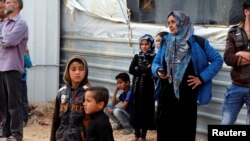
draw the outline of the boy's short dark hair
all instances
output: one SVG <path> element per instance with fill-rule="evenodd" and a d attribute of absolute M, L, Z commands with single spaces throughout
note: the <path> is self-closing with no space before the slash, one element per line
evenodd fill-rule
<path fill-rule="evenodd" d="M 95 93 L 93 97 L 94 97 L 95 101 L 98 103 L 102 101 L 104 102 L 104 107 L 102 108 L 106 107 L 107 103 L 108 105 L 109 97 L 109 93 L 108 89 L 102 86 L 92 86 L 94 87 L 90 87 L 86 90 L 89 91 L 91 91 Z"/>
<path fill-rule="evenodd" d="M 130 82 L 130 78 L 128 74 L 124 72 L 123 73 L 119 73 L 115 78 L 116 80 L 119 79 L 120 79 L 125 82 Z"/>

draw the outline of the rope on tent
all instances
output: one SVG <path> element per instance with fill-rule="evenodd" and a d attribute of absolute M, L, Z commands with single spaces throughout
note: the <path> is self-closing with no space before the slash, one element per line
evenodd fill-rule
<path fill-rule="evenodd" d="M 131 48 L 132 46 L 132 30 L 130 25 L 130 21 L 131 15 L 130 9 L 127 8 L 128 17 L 125 17 L 125 14 L 123 9 L 122 8 L 120 0 L 118 0 L 119 4 L 123 14 L 124 18 L 126 21 L 126 23 L 128 27 L 128 32 L 129 44 Z"/>

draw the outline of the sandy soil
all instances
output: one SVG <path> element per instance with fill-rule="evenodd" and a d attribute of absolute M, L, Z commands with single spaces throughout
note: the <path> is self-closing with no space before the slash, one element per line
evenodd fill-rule
<path fill-rule="evenodd" d="M 54 104 L 52 103 L 54 102 L 49 102 L 45 104 L 47 106 L 43 106 L 40 104 L 33 104 L 37 106 L 39 106 L 33 111 L 33 115 L 30 118 L 28 123 L 27 124 L 24 128 L 24 141 L 49 141 L 51 125 L 53 109 Z M 122 130 L 114 130 L 113 132 L 115 140 L 116 141 L 131 141 L 134 137 L 134 135 L 133 134 L 127 135 L 122 135 Z M 147 135 L 147 141 L 156 141 L 156 131 L 149 131 Z M 206 141 L 203 139 L 199 138 L 198 137 L 196 141 Z"/>
<path fill-rule="evenodd" d="M 54 102 L 49 102 L 45 104 L 47 106 L 42 106 L 42 104 L 34 104 L 32 105 L 39 106 L 33 111 L 34 113 L 30 118 L 27 124 L 24 128 L 24 141 L 49 141 L 51 125 L 53 109 L 54 104 L 52 103 Z M 116 141 L 129 141 L 133 139 L 134 137 L 134 135 L 133 134 L 127 135 L 122 135 L 122 130 L 114 130 L 113 132 L 115 140 Z M 148 141 L 155 141 L 156 139 L 156 131 L 149 131 L 148 136 L 147 134 Z M 42 116 L 41 114 L 42 112 Z"/>

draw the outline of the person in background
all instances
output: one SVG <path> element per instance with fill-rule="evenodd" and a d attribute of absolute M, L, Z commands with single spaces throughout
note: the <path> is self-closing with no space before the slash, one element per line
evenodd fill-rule
<path fill-rule="evenodd" d="M 0 25 L 2 23 L 5 17 L 4 10 L 4 0 L 0 0 Z"/>
<path fill-rule="evenodd" d="M 4 0 L 0 0 L 0 26 L 3 21 L 5 17 L 4 12 Z M 2 134 L 3 130 L 2 132 L 3 128 L 2 130 L 3 126 L 2 115 L 2 113 L 0 113 L 0 139 L 3 135 Z"/>
<path fill-rule="evenodd" d="M 132 97 L 130 85 L 130 78 L 128 74 L 124 72 L 117 74 L 115 78 L 117 83 L 114 93 L 112 97 L 112 104 L 107 106 L 105 109 L 105 112 L 109 117 L 116 125 L 113 129 L 115 130 L 124 129 L 123 134 L 125 135 L 129 134 L 133 132 L 133 130 L 130 123 L 130 119 L 131 103 L 131 97 Z M 122 91 L 122 93 L 120 93 L 119 98 L 117 95 L 119 91 Z"/>
<path fill-rule="evenodd" d="M 161 46 L 152 64 L 152 72 L 155 77 L 159 77 L 161 81 L 161 91 L 159 98 L 157 112 L 157 141 L 165 141 L 172 137 L 176 140 L 183 140 L 183 138 L 188 141 L 195 141 L 196 134 L 197 112 L 197 98 L 198 92 L 202 91 L 205 94 L 210 95 L 211 93 L 212 79 L 220 70 L 223 64 L 222 56 L 209 44 L 208 40 L 204 39 L 204 49 L 197 43 L 194 37 L 194 27 L 188 15 L 182 11 L 171 11 L 167 16 L 167 21 L 170 33 L 164 37 L 164 41 Z"/>
<path fill-rule="evenodd" d="M 63 79 L 66 85 L 61 88 L 58 92 L 55 102 L 55 106 L 53 115 L 51 131 L 50 141 L 57 141 L 61 140 L 70 141 L 85 141 L 85 134 L 86 128 L 84 124 L 84 120 L 86 116 L 84 110 L 84 106 L 83 106 L 86 89 L 86 85 L 89 85 L 88 78 L 88 65 L 85 59 L 80 56 L 76 55 L 68 59 L 67 64 L 66 62 L 65 69 Z"/>
<path fill-rule="evenodd" d="M 85 96 L 84 108 L 86 115 L 89 115 L 90 117 L 86 133 L 86 141 L 114 141 L 113 132 L 112 127 L 110 123 L 109 118 L 104 112 L 104 108 L 105 108 L 109 100 L 109 92 L 107 89 L 107 88 L 99 86 L 95 86 L 87 89 Z"/>
<path fill-rule="evenodd" d="M 0 113 L 2 114 L 2 118 L 4 122 L 3 126 L 3 130 L 0 136 L 7 137 L 9 141 L 22 141 L 23 137 L 23 120 L 21 85 L 21 80 L 23 69 L 24 63 L 24 59 L 23 61 L 25 47 L 27 46 L 28 36 L 28 27 L 26 21 L 21 17 L 20 12 L 23 7 L 23 0 L 6 0 L 4 4 L 4 12 L 6 17 L 1 24 L 0 29 L 0 90 Z"/>
<path fill-rule="evenodd" d="M 163 39 L 165 38 L 163 37 L 169 33 L 165 31 L 161 31 L 163 32 L 159 32 L 155 37 L 155 42 L 156 48 L 155 49 L 156 51 L 155 52 L 157 53 L 161 45 L 162 38 Z"/>
<path fill-rule="evenodd" d="M 228 85 L 227 91 L 224 96 L 224 101 L 222 105 L 222 119 L 221 124 L 228 125 L 235 124 L 238 114 L 245 103 L 247 110 L 246 124 L 250 125 L 250 45 L 249 41 L 250 37 L 250 0 L 246 0 L 243 4 L 243 12 L 245 19 L 237 25 L 230 28 L 227 34 L 226 43 L 226 48 L 224 54 L 224 60 L 227 65 L 232 67 L 231 72 L 231 76 L 232 84 Z"/>
<path fill-rule="evenodd" d="M 152 36 L 148 34 L 144 34 L 139 40 L 140 51 L 139 54 L 135 54 L 135 55 L 130 65 L 129 69 L 129 73 L 133 75 L 132 88 L 132 96 L 133 94 L 132 100 L 131 123 L 135 131 L 135 140 L 139 140 L 142 141 L 146 140 L 147 131 L 155 129 L 155 123 L 154 119 L 155 111 L 155 106 L 154 93 L 155 89 L 154 84 L 154 79 L 151 71 L 151 67 L 153 60 L 155 56 L 154 50 L 155 48 L 154 44 L 154 40 Z"/>
<path fill-rule="evenodd" d="M 29 50 L 27 46 L 25 49 L 24 62 L 24 67 L 23 74 L 21 79 L 22 93 L 22 97 L 23 113 L 23 126 L 25 127 L 28 121 L 29 115 L 29 105 L 27 91 L 27 68 L 31 68 L 32 66 L 32 62 L 29 54 Z"/>
<path fill-rule="evenodd" d="M 157 53 L 161 45 L 162 41 L 163 39 L 164 41 L 164 36 L 170 33 L 166 32 L 167 31 L 161 31 L 163 32 L 159 32 L 156 36 L 155 39 L 156 37 L 155 41 L 156 45 L 156 53 Z M 159 77 L 155 77 L 155 99 L 157 103 L 155 104 L 158 105 L 158 102 L 157 102 L 159 98 L 160 92 L 160 86 L 159 82 L 160 84 L 160 79 L 157 78 Z"/>

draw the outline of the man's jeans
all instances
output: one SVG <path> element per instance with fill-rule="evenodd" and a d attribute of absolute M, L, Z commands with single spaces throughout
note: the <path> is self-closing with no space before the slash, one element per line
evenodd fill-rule
<path fill-rule="evenodd" d="M 245 103 L 247 107 L 247 115 L 246 124 L 250 125 L 250 88 L 237 86 L 237 85 L 232 84 L 227 87 L 227 92 L 225 95 L 224 101 L 222 107 L 222 120 L 221 124 L 226 125 L 231 125 L 235 123 L 237 119 L 237 117 L 240 111 L 244 104 Z"/>
<path fill-rule="evenodd" d="M 130 116 L 126 111 L 116 107 L 112 106 L 108 106 L 105 108 L 109 108 L 113 109 L 113 114 L 110 114 L 105 111 L 105 112 L 109 117 L 109 118 L 117 124 L 120 125 L 122 125 L 123 128 L 129 128 L 131 127 L 130 122 Z"/>

